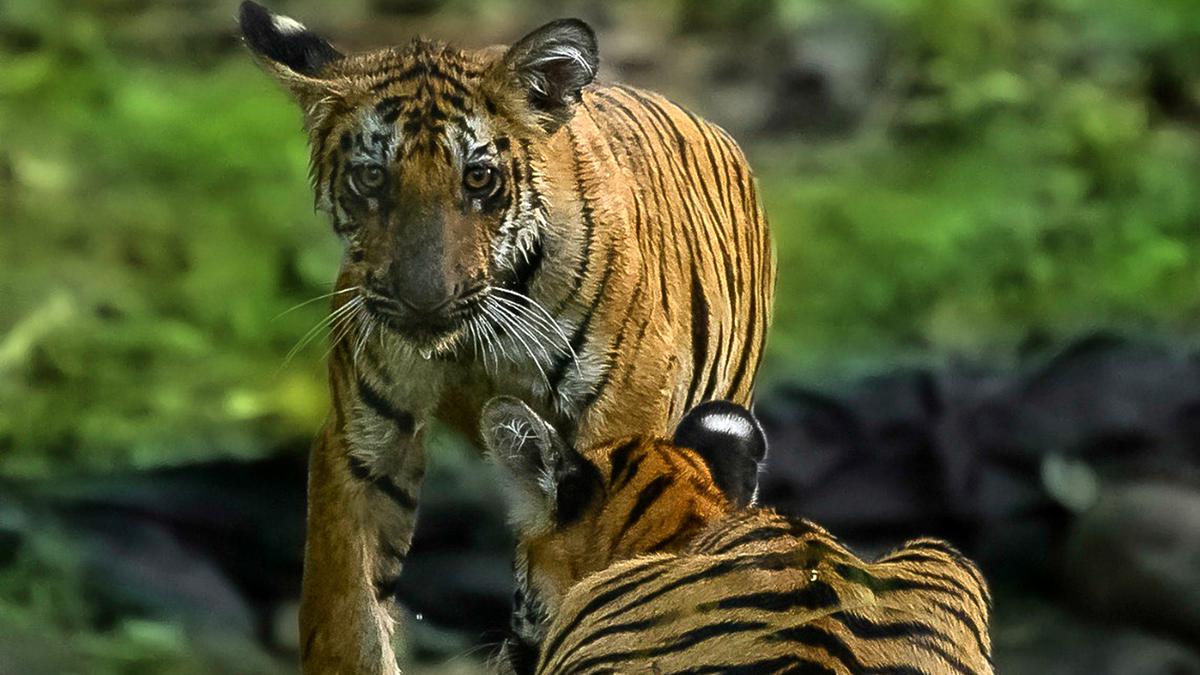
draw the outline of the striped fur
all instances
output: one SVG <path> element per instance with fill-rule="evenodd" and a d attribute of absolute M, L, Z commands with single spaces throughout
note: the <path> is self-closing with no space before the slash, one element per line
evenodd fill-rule
<path fill-rule="evenodd" d="M 297 22 L 245 2 L 240 19 L 246 42 L 265 69 L 287 87 L 304 111 L 317 207 L 328 214 L 345 247 L 333 308 L 334 343 L 329 359 L 332 411 L 312 453 L 301 629 L 305 672 L 393 673 L 391 595 L 411 539 L 424 467 L 423 431 L 434 418 L 473 437 L 483 403 L 497 393 L 527 400 L 569 437 L 584 444 L 646 430 L 666 432 L 691 406 L 712 398 L 749 403 L 771 313 L 775 262 L 751 172 L 729 135 L 657 95 L 625 86 L 593 84 L 597 53 L 591 30 L 579 21 L 554 21 L 509 47 L 468 50 L 428 41 L 347 56 Z"/>
<path fill-rule="evenodd" d="M 580 506 L 567 518 L 516 518 L 518 587 L 514 633 L 499 660 L 500 670 L 521 673 L 775 673 L 961 675 L 993 673 L 988 622 L 990 599 L 986 584 L 975 565 L 943 540 L 915 539 L 869 563 L 859 558 L 819 525 L 739 503 L 717 487 L 731 467 L 714 461 L 701 435 L 698 449 L 653 437 L 634 437 L 577 452 L 547 431 L 540 434 L 493 434 L 488 442 L 511 496 L 525 472 L 594 476 Z M 484 419 L 499 429 L 535 429 L 540 424 L 531 410 L 511 409 Z M 737 446 L 727 435 L 712 442 Z M 743 454 L 729 446 L 724 457 Z M 538 463 L 519 459 L 541 455 Z"/>

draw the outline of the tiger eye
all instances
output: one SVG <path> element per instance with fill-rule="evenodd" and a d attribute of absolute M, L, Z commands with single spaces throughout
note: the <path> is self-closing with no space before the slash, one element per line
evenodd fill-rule
<path fill-rule="evenodd" d="M 489 192 L 492 190 L 496 179 L 496 171 L 489 166 L 469 166 L 464 173 L 463 180 L 464 187 L 469 191 L 478 193 Z"/>
<path fill-rule="evenodd" d="M 361 191 L 374 192 L 380 189 L 384 184 L 386 176 L 385 171 L 379 165 L 364 165 L 356 168 L 354 175 L 354 181 Z"/>

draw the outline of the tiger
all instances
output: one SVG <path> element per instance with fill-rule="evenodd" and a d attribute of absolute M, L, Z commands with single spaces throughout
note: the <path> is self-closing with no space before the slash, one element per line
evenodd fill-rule
<path fill-rule="evenodd" d="M 406 45 L 347 55 L 294 19 L 245 1 L 238 12 L 242 38 L 259 65 L 289 92 L 301 109 L 310 152 L 310 172 L 316 207 L 328 217 L 344 249 L 330 304 L 331 346 L 327 368 L 332 408 L 310 453 L 300 624 L 301 662 L 305 673 L 395 673 L 396 584 L 411 544 L 426 459 L 426 435 L 435 421 L 479 444 L 478 421 L 483 404 L 496 395 L 520 396 L 573 440 L 586 445 L 639 430 L 667 431 L 695 404 L 715 398 L 750 403 L 772 311 L 777 263 L 752 171 L 731 135 L 654 92 L 595 81 L 599 60 L 596 34 L 583 20 L 561 19 L 543 25 L 511 45 L 470 50 L 419 37 Z"/>
<path fill-rule="evenodd" d="M 932 538 L 914 539 L 869 563 L 863 561 L 818 524 L 755 505 L 758 473 L 766 453 L 766 440 L 755 416 L 739 404 L 717 400 L 697 406 L 682 419 L 670 439 L 654 434 L 639 434 L 590 446 L 573 444 L 518 398 L 500 397 L 488 403 L 481 416 L 481 433 L 507 502 L 508 515 L 517 535 L 512 633 L 493 663 L 496 672 L 524 674 L 666 673 L 983 675 L 993 672 L 988 626 L 991 601 L 986 581 L 974 564 L 949 544 Z"/>

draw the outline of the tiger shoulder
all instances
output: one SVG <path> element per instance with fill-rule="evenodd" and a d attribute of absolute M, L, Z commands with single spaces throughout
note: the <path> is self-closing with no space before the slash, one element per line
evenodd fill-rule
<path fill-rule="evenodd" d="M 860 558 L 819 525 L 752 505 L 766 445 L 759 423 L 744 407 L 724 402 L 709 402 L 690 411 L 671 438 L 633 437 L 578 450 L 565 443 L 548 423 L 515 399 L 497 399 L 485 408 L 483 436 L 501 477 L 517 539 L 513 637 L 498 658 L 501 671 L 520 673 L 759 673 L 981 675 L 993 673 L 989 632 L 990 597 L 985 579 L 974 563 L 946 542 L 929 538 L 913 540 L 870 562 Z"/>

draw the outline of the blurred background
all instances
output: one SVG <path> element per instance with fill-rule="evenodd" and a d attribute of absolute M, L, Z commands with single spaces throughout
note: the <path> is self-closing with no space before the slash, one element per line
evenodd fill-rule
<path fill-rule="evenodd" d="M 472 46 L 511 41 L 542 22 L 565 15 L 585 17 L 599 30 L 604 76 L 659 90 L 725 126 L 743 143 L 757 172 L 781 258 L 776 319 L 757 406 L 773 442 L 762 494 L 767 504 L 820 521 L 865 553 L 877 553 L 915 533 L 946 536 L 981 562 L 995 588 L 994 638 L 999 673 L 1200 673 L 1200 117 L 1200 4 L 1192 0 L 345 0 L 277 0 L 271 7 L 300 19 L 347 50 L 397 44 L 419 33 Z M 312 211 L 299 111 L 252 62 L 235 37 L 235 0 L 6 0 L 0 4 L 0 674 L 294 673 L 306 450 L 326 408 L 322 342 L 287 355 L 324 314 L 324 303 L 295 306 L 330 289 L 340 249 L 327 224 Z M 436 438 L 414 554 L 401 594 L 408 613 L 398 636 L 411 673 L 476 673 L 506 623 L 509 544 L 486 467 L 465 443 L 443 433 Z"/>

